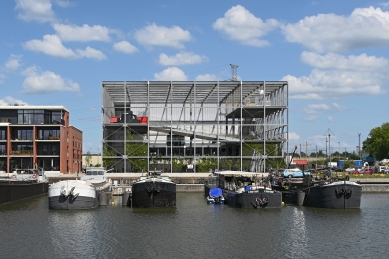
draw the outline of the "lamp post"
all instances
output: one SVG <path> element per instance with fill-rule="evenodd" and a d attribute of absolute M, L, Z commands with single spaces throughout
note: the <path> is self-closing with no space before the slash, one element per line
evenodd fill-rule
<path fill-rule="evenodd" d="M 359 141 L 358 150 L 358 154 L 360 161 L 361 159 L 361 152 L 360 149 L 361 151 L 361 146 L 360 141 L 361 133 L 358 133 Z"/>
<path fill-rule="evenodd" d="M 338 150 L 339 154 L 337 155 L 339 155 L 339 159 L 338 159 L 340 162 L 340 142 L 338 142 L 339 146 L 339 152 Z"/>

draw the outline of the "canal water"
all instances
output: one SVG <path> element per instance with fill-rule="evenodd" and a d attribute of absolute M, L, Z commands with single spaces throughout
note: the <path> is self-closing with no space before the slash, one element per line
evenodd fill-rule
<path fill-rule="evenodd" d="M 121 197 L 114 197 L 108 206 L 82 211 L 48 211 L 47 195 L 7 204 L 0 205 L 0 258 L 179 258 L 354 258 L 389 258 L 389 194 L 363 194 L 361 208 L 354 210 L 337 210 L 310 208 L 293 205 L 286 205 L 280 209 L 255 210 L 230 208 L 226 205 L 208 205 L 203 194 L 197 193 L 178 193 L 177 198 L 177 209 L 135 209 L 121 206 Z"/>

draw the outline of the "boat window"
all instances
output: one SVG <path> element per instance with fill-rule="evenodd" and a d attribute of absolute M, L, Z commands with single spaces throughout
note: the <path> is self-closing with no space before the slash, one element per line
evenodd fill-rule
<path fill-rule="evenodd" d="M 93 175 L 97 175 L 97 171 L 93 171 Z"/>
<path fill-rule="evenodd" d="M 104 172 L 102 171 L 98 171 L 98 175 L 104 175 Z"/>
<path fill-rule="evenodd" d="M 88 171 L 87 170 L 86 175 L 92 175 L 92 171 Z"/>

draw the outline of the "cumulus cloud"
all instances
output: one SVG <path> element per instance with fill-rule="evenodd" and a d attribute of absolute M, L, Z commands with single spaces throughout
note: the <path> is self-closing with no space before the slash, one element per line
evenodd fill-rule
<path fill-rule="evenodd" d="M 22 93 L 27 94 L 42 94 L 54 92 L 68 91 L 79 92 L 80 88 L 78 84 L 73 82 L 70 80 L 62 77 L 50 71 L 40 71 L 35 65 L 26 69 L 23 73 L 26 77 L 22 85 L 22 89 L 23 89 Z"/>
<path fill-rule="evenodd" d="M 314 113 L 326 112 L 331 110 L 330 106 L 329 106 L 326 104 L 311 104 L 304 108 L 303 107 L 303 112 L 311 114 Z"/>
<path fill-rule="evenodd" d="M 217 76 L 213 74 L 201 74 L 203 75 L 198 75 L 195 80 L 196 81 L 220 81 L 220 78 Z"/>
<path fill-rule="evenodd" d="M 191 52 L 180 52 L 182 53 L 178 53 L 174 56 L 169 56 L 163 53 L 162 52 L 159 56 L 159 64 L 166 66 L 173 66 L 184 65 L 199 64 L 208 60 L 209 59 L 205 56 L 201 56 L 197 54 L 195 54 Z"/>
<path fill-rule="evenodd" d="M 337 52 L 350 51 L 359 48 L 375 46 L 384 46 L 389 44 L 389 12 L 382 11 L 380 8 L 368 7 L 370 8 L 356 8 L 348 17 L 331 14 L 319 14 L 315 16 L 306 17 L 296 23 L 283 26 L 283 32 L 286 38 L 290 42 L 294 42 L 299 43 L 309 49 L 320 53 L 329 52 Z"/>
<path fill-rule="evenodd" d="M 346 57 L 342 55 L 331 53 L 324 55 L 320 55 L 316 53 L 304 51 L 301 55 L 302 62 L 314 67 L 322 69 L 338 69 L 342 70 L 363 71 L 371 71 L 388 70 L 388 60 L 384 58 L 378 58 L 374 56 L 369 56 L 365 54 L 362 54 L 358 56 L 352 55 Z"/>
<path fill-rule="evenodd" d="M 56 35 L 44 35 L 42 40 L 31 40 L 24 43 L 23 46 L 25 49 L 29 50 L 43 53 L 51 56 L 58 57 L 73 59 L 86 57 L 87 58 L 91 58 L 99 60 L 106 59 L 106 56 L 100 51 L 92 48 L 88 46 L 85 50 L 77 49 L 74 52 L 71 48 L 66 48 L 62 43 L 61 39 Z"/>
<path fill-rule="evenodd" d="M 333 103 L 334 108 L 339 111 L 343 111 L 347 110 L 346 107 L 343 106 L 337 103 Z"/>
<path fill-rule="evenodd" d="M 274 29 L 279 27 L 280 23 L 274 19 L 269 19 L 265 21 L 261 19 L 256 17 L 249 11 L 244 7 L 240 5 L 236 5 L 229 9 L 225 14 L 223 18 L 217 19 L 213 26 L 214 29 L 222 33 L 232 40 L 237 41 L 242 44 L 247 45 L 258 47 L 269 45 L 268 41 L 260 39 Z"/>
<path fill-rule="evenodd" d="M 128 42 L 126 41 L 120 41 L 122 42 L 118 42 L 113 45 L 113 49 L 116 51 L 121 52 L 128 54 L 130 54 L 140 51 L 137 48 Z"/>
<path fill-rule="evenodd" d="M 147 26 L 142 29 L 136 31 L 134 36 L 138 43 L 147 47 L 160 46 L 171 47 L 180 49 L 184 48 L 184 42 L 190 41 L 192 37 L 189 31 L 183 29 L 178 26 L 173 26 L 170 28 L 163 26 L 159 26 L 153 23 L 153 24 Z"/>
<path fill-rule="evenodd" d="M 86 24 L 82 26 L 72 25 L 60 24 L 56 23 L 58 24 L 53 24 L 53 27 L 57 34 L 61 39 L 63 41 L 77 41 L 81 42 L 96 41 L 102 41 L 107 42 L 111 40 L 110 35 L 110 29 L 104 26 L 98 25 L 90 26 Z"/>
<path fill-rule="evenodd" d="M 20 105 L 27 105 L 29 104 L 21 100 L 16 99 L 10 96 L 7 96 L 2 99 L 0 99 L 0 106 L 5 106 L 17 104 Z"/>
<path fill-rule="evenodd" d="M 6 70 L 11 71 L 17 70 L 21 65 L 20 63 L 21 57 L 22 56 L 15 55 L 11 55 L 7 61 L 6 61 L 4 66 Z"/>
<path fill-rule="evenodd" d="M 328 116 L 327 119 L 327 121 L 332 122 L 336 121 L 335 120 L 332 116 Z"/>
<path fill-rule="evenodd" d="M 16 0 L 16 4 L 15 9 L 21 12 L 16 16 L 20 19 L 26 21 L 31 21 L 35 20 L 42 23 L 47 22 L 51 22 L 55 21 L 55 15 L 52 9 L 52 5 L 50 0 Z"/>
<path fill-rule="evenodd" d="M 313 115 L 311 116 L 306 117 L 305 116 L 304 121 L 310 122 L 314 122 L 318 120 L 320 118 L 317 116 Z"/>
<path fill-rule="evenodd" d="M 154 80 L 157 81 L 188 81 L 188 79 L 184 72 L 180 69 L 176 67 L 169 67 L 159 73 L 155 73 L 154 76 Z"/>
<path fill-rule="evenodd" d="M 303 76 L 298 78 L 289 74 L 281 79 L 289 82 L 289 97 L 292 99 L 316 99 L 316 100 L 328 98 L 340 98 L 346 95 L 348 96 L 353 95 L 374 95 L 386 93 L 381 87 L 381 82 L 379 78 L 373 74 L 368 74 L 354 71 L 331 70 L 327 71 L 312 69 L 310 76 Z"/>
<path fill-rule="evenodd" d="M 63 8 L 66 8 L 71 7 L 76 5 L 72 2 L 69 2 L 69 0 L 54 0 L 55 3 L 59 6 Z"/>
<path fill-rule="evenodd" d="M 293 132 L 289 132 L 288 135 L 289 133 L 289 140 L 299 140 L 300 138 L 300 137 L 297 133 Z"/>

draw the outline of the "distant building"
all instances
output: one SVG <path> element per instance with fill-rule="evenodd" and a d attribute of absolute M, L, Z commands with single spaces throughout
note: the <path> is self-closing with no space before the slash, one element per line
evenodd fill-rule
<path fill-rule="evenodd" d="M 82 155 L 82 162 L 83 168 L 88 167 L 93 167 L 97 165 L 102 165 L 102 155 L 100 154 L 95 154 L 89 153 L 91 154 L 86 153 Z M 87 162 L 87 158 L 89 154 L 90 158 L 89 165 Z"/>
<path fill-rule="evenodd" d="M 63 173 L 74 173 L 81 172 L 82 166 L 82 131 L 74 127 L 69 125 L 69 112 L 64 106 L 0 106 L 0 171 L 11 172 L 17 169 L 35 168 L 39 167 L 47 171 L 57 171 Z"/>

